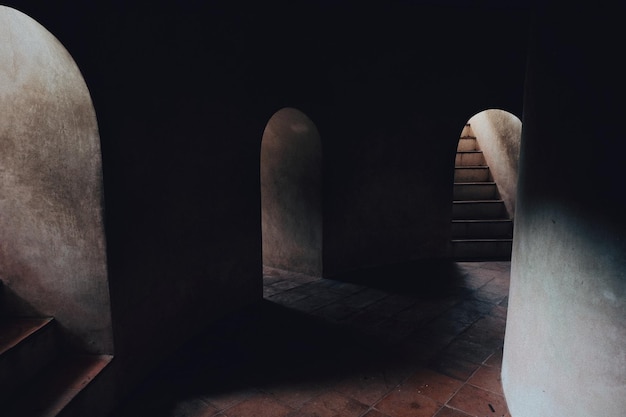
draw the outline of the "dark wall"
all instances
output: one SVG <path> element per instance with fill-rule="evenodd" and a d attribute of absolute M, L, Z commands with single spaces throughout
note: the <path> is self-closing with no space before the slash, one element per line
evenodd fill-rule
<path fill-rule="evenodd" d="M 67 1 L 53 4 L 31 1 L 7 2 L 42 23 L 65 45 L 81 69 L 94 101 L 102 142 L 109 277 L 117 363 L 131 381 L 164 354 L 220 315 L 261 298 L 261 249 L 259 159 L 262 130 L 273 113 L 285 106 L 296 107 L 311 118 L 320 132 L 324 157 L 324 274 L 329 276 L 367 266 L 447 256 L 455 148 L 462 127 L 470 116 L 486 108 L 499 108 L 521 115 L 527 22 L 524 8 L 472 8 L 448 3 L 444 8 L 403 2 L 358 3 L 324 2 L 274 4 L 188 1 L 173 2 Z"/>
<path fill-rule="evenodd" d="M 237 18 L 231 12 L 217 9 L 200 18 L 200 12 L 190 5 L 167 6 L 156 3 L 149 8 L 112 2 L 95 3 L 85 6 L 78 2 L 57 8 L 26 4 L 14 6 L 33 17 L 59 38 L 73 56 L 82 72 L 93 99 L 100 132 L 103 163 L 105 221 L 109 279 L 116 363 L 120 373 L 119 389 L 122 393 L 159 359 L 220 316 L 261 299 L 261 270 L 259 150 L 266 115 L 252 119 L 237 55 L 245 53 L 240 45 L 241 29 L 232 30 Z"/>
<path fill-rule="evenodd" d="M 290 4 L 270 10 L 265 6 L 256 6 L 254 23 L 247 28 L 253 33 L 247 46 L 255 63 L 246 77 L 255 101 L 274 109 L 283 105 L 294 106 L 305 112 L 319 128 L 324 156 L 324 275 L 329 277 L 363 267 L 415 259 L 447 256 L 454 156 L 457 141 L 464 124 L 471 115 L 486 108 L 502 108 L 521 115 L 528 14 L 522 9 L 439 7 L 397 2 L 364 5 L 348 2 L 318 2 L 314 5 Z"/>
<path fill-rule="evenodd" d="M 327 165 L 324 271 L 328 276 L 364 266 L 424 258 L 447 256 L 451 209 L 454 156 L 457 142 L 465 122 L 475 112 L 492 107 L 517 110 L 521 103 L 525 33 L 519 12 L 423 7 L 411 7 L 405 4 L 361 10 L 353 16 L 349 13 L 337 25 L 346 30 L 336 43 L 336 58 L 329 64 L 335 68 L 333 109 L 328 125 L 320 124 Z"/>

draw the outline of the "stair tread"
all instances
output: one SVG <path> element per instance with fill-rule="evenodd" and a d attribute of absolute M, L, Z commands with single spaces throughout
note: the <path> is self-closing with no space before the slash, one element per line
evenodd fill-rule
<path fill-rule="evenodd" d="M 503 203 L 503 200 L 499 199 L 487 199 L 485 200 L 455 200 L 454 199 L 453 204 L 462 204 L 481 203 Z"/>
<path fill-rule="evenodd" d="M 52 322 L 54 319 L 50 317 L 45 317 L 41 318 L 6 318 L 0 321 L 0 355 L 11 349 L 20 343 L 20 342 Z"/>
<path fill-rule="evenodd" d="M 453 219 L 452 222 L 455 223 L 512 223 L 513 221 L 512 219 L 504 218 L 497 218 L 493 219 Z"/>
<path fill-rule="evenodd" d="M 498 259 L 510 259 L 513 230 L 513 220 L 508 217 L 504 201 L 502 200 L 482 150 L 475 135 L 470 129 L 470 124 L 467 122 L 457 146 L 454 169 L 453 206 L 451 229 L 451 253 L 454 258 L 459 260 Z"/>
<path fill-rule="evenodd" d="M 474 238 L 456 239 L 452 239 L 453 244 L 454 243 L 461 242 L 509 242 L 513 241 L 513 238 L 508 237 L 510 238 L 502 237 L 504 238 Z"/>
<path fill-rule="evenodd" d="M 9 405 L 10 415 L 14 417 L 56 417 L 111 361 L 114 356 L 108 355 L 82 354 L 62 355 L 33 379 L 13 400 L 12 404 Z"/>
<path fill-rule="evenodd" d="M 477 181 L 471 182 L 467 181 L 469 182 L 455 182 L 454 185 L 495 185 L 497 184 L 493 181 Z"/>

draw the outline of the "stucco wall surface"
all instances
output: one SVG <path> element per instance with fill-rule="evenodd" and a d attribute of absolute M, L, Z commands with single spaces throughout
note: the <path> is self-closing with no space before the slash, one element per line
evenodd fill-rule
<path fill-rule="evenodd" d="M 284 108 L 273 115 L 264 131 L 261 147 L 261 193 L 263 248 L 263 263 L 268 266 L 320 276 L 322 272 L 322 153 L 319 133 L 313 122 L 304 113 L 292 108 Z"/>
<path fill-rule="evenodd" d="M 524 112 L 524 138 L 522 144 L 510 292 L 502 374 L 504 390 L 512 417 L 552 416 L 556 417 L 623 416 L 626 409 L 626 237 L 626 197 L 619 190 L 623 189 L 623 118 L 624 64 L 620 57 L 609 53 L 624 37 L 624 28 L 615 19 L 616 15 L 595 10 L 570 10 L 576 18 L 562 16 L 560 8 L 547 8 L 537 17 L 531 42 Z M 577 21 L 583 17 L 599 23 L 593 34 L 580 32 Z"/>
<path fill-rule="evenodd" d="M 518 164 L 522 125 L 521 120 L 516 116 L 504 110 L 491 109 L 480 112 L 468 120 L 479 144 L 491 173 L 496 183 L 501 197 L 505 205 L 510 218 L 514 218 L 518 175 Z"/>
<path fill-rule="evenodd" d="M 55 317 L 74 347 L 91 351 L 111 353 L 113 349 L 102 211 L 102 199 L 100 146 L 97 123 L 89 92 L 78 68 L 64 47 L 43 27 L 27 16 L 13 9 L 0 6 L 0 130 L 0 278 L 6 285 L 5 306 L 9 315 L 42 315 Z"/>

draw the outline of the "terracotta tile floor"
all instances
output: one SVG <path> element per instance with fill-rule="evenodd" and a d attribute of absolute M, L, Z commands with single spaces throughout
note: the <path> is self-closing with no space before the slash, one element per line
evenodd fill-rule
<path fill-rule="evenodd" d="M 437 263 L 432 262 L 381 268 L 333 279 L 323 279 L 268 268 L 264 270 L 264 301 L 258 305 L 232 315 L 211 327 L 205 334 L 169 358 L 111 417 L 149 416 L 154 417 L 398 417 L 460 417 L 509 416 L 500 381 L 500 370 L 508 297 L 510 262 L 479 262 Z"/>

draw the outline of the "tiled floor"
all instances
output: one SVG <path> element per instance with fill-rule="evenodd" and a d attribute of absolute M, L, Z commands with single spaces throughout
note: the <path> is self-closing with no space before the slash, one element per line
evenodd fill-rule
<path fill-rule="evenodd" d="M 202 337 L 186 346 L 168 360 L 112 417 L 209 417 L 426 417 L 509 416 L 500 383 L 500 368 L 508 298 L 510 262 L 464 262 L 460 263 L 419 263 L 395 268 L 387 267 L 329 280 L 267 268 L 264 272 L 264 301 L 259 305 L 233 315 L 215 325 Z"/>

